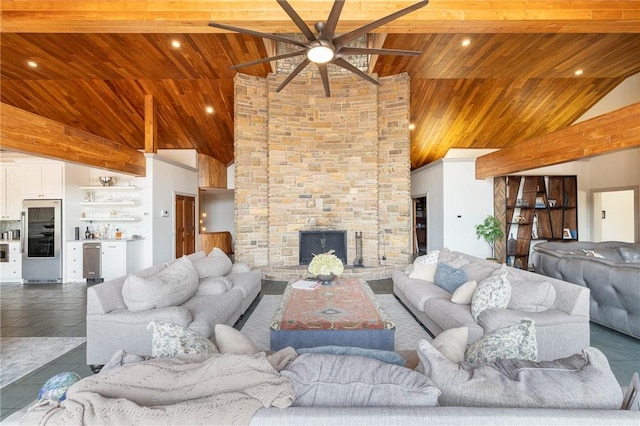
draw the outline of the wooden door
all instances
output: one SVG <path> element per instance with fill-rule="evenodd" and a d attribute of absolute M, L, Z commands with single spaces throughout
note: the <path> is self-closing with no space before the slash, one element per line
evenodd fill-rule
<path fill-rule="evenodd" d="M 176 224 L 175 223 L 176 246 L 175 250 L 177 259 L 184 255 L 190 254 L 195 252 L 195 197 L 176 195 L 175 200 Z"/>

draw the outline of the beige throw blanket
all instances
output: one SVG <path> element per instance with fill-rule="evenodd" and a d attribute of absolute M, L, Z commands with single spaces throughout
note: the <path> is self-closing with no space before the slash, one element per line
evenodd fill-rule
<path fill-rule="evenodd" d="M 268 361 L 264 353 L 250 355 L 210 354 L 176 358 L 159 358 L 145 362 L 127 365 L 108 372 L 83 379 L 72 386 L 67 393 L 67 399 L 60 404 L 51 402 L 33 406 L 22 420 L 23 424 L 68 425 L 95 425 L 99 424 L 128 425 L 154 425 L 158 424 L 185 425 L 213 424 L 230 425 L 248 424 L 251 418 L 259 408 L 273 406 L 283 408 L 290 406 L 295 398 L 291 383 L 277 372 Z"/>

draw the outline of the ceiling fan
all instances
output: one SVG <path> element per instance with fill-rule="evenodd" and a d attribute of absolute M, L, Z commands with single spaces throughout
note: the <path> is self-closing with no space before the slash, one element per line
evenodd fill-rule
<path fill-rule="evenodd" d="M 233 69 L 254 65 L 275 60 L 304 55 L 305 59 L 292 71 L 276 90 L 280 91 L 310 63 L 315 63 L 319 70 L 326 96 L 330 97 L 330 91 L 327 64 L 331 63 L 347 70 L 376 85 L 381 84 L 376 78 L 362 71 L 344 59 L 345 56 L 373 54 L 380 55 L 404 55 L 409 56 L 418 55 L 423 52 L 417 51 L 376 48 L 348 47 L 348 43 L 361 36 L 404 15 L 427 5 L 429 0 L 424 0 L 344 34 L 335 37 L 335 31 L 345 0 L 335 0 L 326 22 L 318 22 L 314 25 L 317 35 L 313 33 L 298 14 L 286 0 L 277 0 L 278 3 L 300 30 L 308 42 L 300 42 L 276 34 L 264 33 L 219 23 L 210 22 L 208 26 L 270 39 L 297 46 L 301 50 L 260 59 L 232 66 Z"/>

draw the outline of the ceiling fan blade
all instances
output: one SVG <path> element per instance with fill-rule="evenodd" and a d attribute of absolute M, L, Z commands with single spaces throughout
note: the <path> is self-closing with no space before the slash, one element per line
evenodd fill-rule
<path fill-rule="evenodd" d="M 308 41 L 312 41 L 316 40 L 316 37 L 310 29 L 302 19 L 286 0 L 277 0 L 278 3 L 284 11 L 288 14 L 290 18 L 296 25 L 300 30 L 306 37 Z"/>
<path fill-rule="evenodd" d="M 242 28 L 219 23 L 210 22 L 208 25 L 212 27 L 223 29 L 231 31 L 255 36 L 274 40 L 290 44 L 296 45 L 300 47 L 306 48 L 307 46 L 303 43 L 293 40 L 287 38 L 276 34 L 265 33 Z"/>
<path fill-rule="evenodd" d="M 338 53 L 339 56 L 360 55 L 368 55 L 372 54 L 381 55 L 393 55 L 416 56 L 422 54 L 422 51 L 404 50 L 393 49 L 373 48 L 367 48 L 347 47 L 343 47 Z"/>
<path fill-rule="evenodd" d="M 305 58 L 287 77 L 280 85 L 276 90 L 276 92 L 280 92 L 286 85 L 304 69 L 310 62 L 309 58 Z"/>
<path fill-rule="evenodd" d="M 259 64 L 272 61 L 305 54 L 307 51 L 297 51 L 288 53 L 260 59 L 240 64 L 234 65 L 229 68 L 235 69 Z"/>
<path fill-rule="evenodd" d="M 324 27 L 322 31 L 322 36 L 328 40 L 333 39 L 337 25 L 342 9 L 344 5 L 344 0 L 336 0 L 328 17 Z"/>
<path fill-rule="evenodd" d="M 334 44 L 338 50 L 339 48 L 347 44 L 354 39 L 368 33 L 377 28 L 402 16 L 425 6 L 428 4 L 428 0 L 422 0 L 422 1 L 384 17 L 370 23 L 338 37 L 334 40 Z"/>
<path fill-rule="evenodd" d="M 331 62 L 332 63 L 350 71 L 364 79 L 376 85 L 382 84 L 376 79 L 370 75 L 362 71 L 350 63 L 345 60 L 341 58 L 338 58 Z"/>
<path fill-rule="evenodd" d="M 330 90 L 328 72 L 326 63 L 317 63 L 317 64 L 323 84 L 326 97 L 330 97 Z"/>

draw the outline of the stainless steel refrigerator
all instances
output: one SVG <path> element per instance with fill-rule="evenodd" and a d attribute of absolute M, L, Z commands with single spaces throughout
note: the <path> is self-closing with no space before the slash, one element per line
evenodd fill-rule
<path fill-rule="evenodd" d="M 50 199 L 48 200 L 23 200 L 23 207 L 21 215 L 22 239 L 22 276 L 24 284 L 49 283 L 62 283 L 62 224 L 61 211 L 62 199 Z"/>

